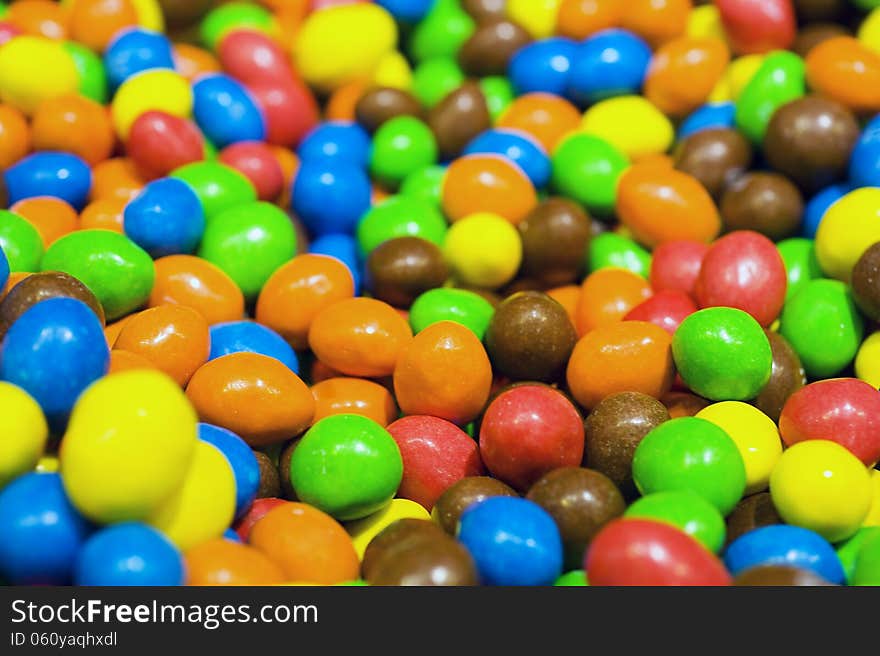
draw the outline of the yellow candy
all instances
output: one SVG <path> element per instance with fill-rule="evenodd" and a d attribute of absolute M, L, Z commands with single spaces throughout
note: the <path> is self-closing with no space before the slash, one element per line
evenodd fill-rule
<path fill-rule="evenodd" d="M 715 38 L 726 42 L 726 35 L 722 23 L 719 10 L 713 5 L 709 4 L 693 8 L 688 17 L 688 22 L 686 30 L 686 34 L 691 37 L 700 38 Z"/>
<path fill-rule="evenodd" d="M 880 332 L 875 332 L 866 339 L 861 345 L 857 353 L 855 360 L 855 372 L 857 377 L 876 388 L 880 387 Z"/>
<path fill-rule="evenodd" d="M 190 403 L 178 385 L 169 376 L 153 370 L 133 370 L 115 374 L 97 381 L 82 394 L 74 407 L 60 453 L 60 469 L 67 494 L 79 511 L 95 521 L 103 523 L 145 519 L 180 486 L 189 467 L 197 439 L 197 417 Z"/>
<path fill-rule="evenodd" d="M 871 472 L 872 496 L 871 506 L 868 514 L 865 518 L 862 524 L 863 527 L 876 526 L 880 526 L 880 470 L 873 469 Z"/>
<path fill-rule="evenodd" d="M 880 8 L 873 9 L 862 22 L 857 35 L 859 41 L 869 48 L 880 53 Z"/>
<path fill-rule="evenodd" d="M 674 140 L 674 127 L 666 116 L 650 102 L 641 96 L 622 96 L 602 101 L 592 106 L 584 115 L 581 128 L 585 132 L 601 137 L 622 151 L 633 161 L 645 156 L 659 154 L 666 152 Z"/>
<path fill-rule="evenodd" d="M 158 32 L 165 32 L 165 27 L 164 16 L 158 0 L 131 0 L 136 12 L 138 19 L 138 23 L 141 27 Z"/>
<path fill-rule="evenodd" d="M 410 66 L 405 57 L 400 52 L 395 51 L 387 53 L 378 64 L 372 80 L 374 85 L 380 87 L 389 87 L 407 91 L 411 88 L 412 82 L 412 71 Z"/>
<path fill-rule="evenodd" d="M 713 103 L 736 101 L 744 88 L 755 74 L 763 62 L 764 55 L 753 54 L 737 58 L 730 63 L 724 75 L 710 95 L 708 102 Z"/>
<path fill-rule="evenodd" d="M 785 451 L 771 474 L 770 489 L 774 506 L 785 522 L 815 531 L 832 543 L 847 539 L 860 527 L 870 508 L 873 494 L 871 479 L 865 466 L 845 448 L 828 440 L 810 440 L 795 444 Z"/>
<path fill-rule="evenodd" d="M 13 106 L 26 114 L 31 115 L 43 101 L 76 92 L 78 88 L 79 78 L 73 59 L 64 49 L 59 42 L 41 37 L 19 35 L 0 47 L 0 100 Z"/>
<path fill-rule="evenodd" d="M 235 478 L 228 461 L 221 451 L 209 443 L 197 441 L 190 465 L 182 484 L 153 514 L 149 520 L 150 524 L 161 531 L 179 548 L 184 551 L 205 541 L 220 536 L 233 520 L 235 508 Z"/>
<path fill-rule="evenodd" d="M 447 233 L 444 245 L 444 256 L 454 275 L 460 282 L 470 286 L 492 289 L 498 288 L 511 280 L 515 275 L 520 265 L 522 256 L 522 244 L 519 233 L 513 225 L 496 214 L 485 212 L 472 214 L 458 221 L 451 226 Z"/>
<path fill-rule="evenodd" d="M 40 406 L 27 392 L 9 382 L 0 382 L 0 490 L 15 477 L 32 470 L 42 456 L 48 436 L 48 426 Z"/>
<path fill-rule="evenodd" d="M 364 3 L 331 7 L 311 13 L 301 26 L 294 48 L 295 65 L 305 80 L 310 84 L 327 91 L 333 90 L 351 81 L 371 77 L 384 56 L 395 49 L 397 41 L 397 29 L 393 18 L 383 9 L 377 5 Z"/>
<path fill-rule="evenodd" d="M 821 268 L 827 276 L 849 282 L 853 266 L 866 249 L 880 239 L 880 188 L 866 187 L 851 191 L 832 205 L 826 212 L 818 228 L 815 239 L 816 255 Z"/>
<path fill-rule="evenodd" d="M 430 515 L 424 507 L 413 501 L 405 499 L 394 499 L 380 510 L 362 519 L 347 523 L 346 529 L 351 537 L 358 556 L 362 559 L 367 546 L 374 537 L 388 526 L 398 520 L 406 518 L 430 520 Z"/>
<path fill-rule="evenodd" d="M 536 39 L 544 39 L 553 35 L 555 30 L 558 11 L 562 0 L 507 0 L 507 16 L 514 22 L 521 26 Z"/>
<path fill-rule="evenodd" d="M 59 471 L 59 462 L 57 456 L 44 456 L 39 459 L 35 468 L 35 471 L 39 473 L 53 473 Z"/>
<path fill-rule="evenodd" d="M 187 118 L 192 111 L 193 99 L 191 88 L 187 80 L 174 71 L 162 69 L 153 69 L 135 75 L 127 79 L 119 88 L 112 102 L 111 111 L 113 122 L 119 136 L 125 140 L 132 125 L 137 118 L 146 111 L 159 110 L 181 118 Z"/>
<path fill-rule="evenodd" d="M 782 443 L 776 425 L 769 417 L 753 406 L 739 401 L 725 401 L 710 405 L 697 413 L 696 417 L 708 420 L 722 428 L 735 442 L 745 464 L 747 485 L 745 494 L 753 494 L 767 489 L 771 473 L 782 453 Z"/>

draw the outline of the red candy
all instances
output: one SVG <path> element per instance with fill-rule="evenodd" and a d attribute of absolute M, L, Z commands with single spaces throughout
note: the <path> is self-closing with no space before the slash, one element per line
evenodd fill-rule
<path fill-rule="evenodd" d="M 650 276 L 650 282 L 654 291 L 676 290 L 692 295 L 699 275 L 703 259 L 709 248 L 707 244 L 699 242 L 686 240 L 676 240 L 666 242 L 658 246 L 653 252 Z"/>
<path fill-rule="evenodd" d="M 276 81 L 256 80 L 247 85 L 249 90 L 262 110 L 266 121 L 268 143 L 283 146 L 294 146 L 319 122 L 319 110 L 317 102 L 309 89 L 303 83 L 292 81 Z"/>
<path fill-rule="evenodd" d="M 695 539 L 671 525 L 655 521 L 638 519 L 618 519 L 607 524 L 591 543 L 586 555 L 584 567 L 591 585 L 598 586 L 724 586 L 731 584 L 731 578 L 721 562 Z"/>
<path fill-rule="evenodd" d="M 739 54 L 765 53 L 774 50 L 789 49 L 793 43 L 797 32 L 796 19 L 791 0 L 716 0 L 715 3 L 720 13 L 725 32 L 734 51 Z"/>
<path fill-rule="evenodd" d="M 763 326 L 768 327 L 778 316 L 784 303 L 787 285 L 787 275 L 783 261 L 773 242 L 759 233 L 750 231 L 737 231 L 724 236 L 713 243 L 703 260 L 695 291 L 697 301 L 701 308 L 722 306 L 737 308 L 749 313 Z"/>
<path fill-rule="evenodd" d="M 814 382 L 802 388 L 790 396 L 783 408 L 779 421 L 780 433 L 787 447 L 802 441 L 820 439 L 834 441 L 849 450 L 867 466 L 872 467 L 880 458 L 880 392 L 867 383 L 854 378 L 839 378 Z"/>
<path fill-rule="evenodd" d="M 250 180 L 256 189 L 259 199 L 265 201 L 273 201 L 280 195 L 284 184 L 284 175 L 277 157 L 270 146 L 261 142 L 238 142 L 227 147 L 219 154 L 219 161 L 237 170 Z"/>
<path fill-rule="evenodd" d="M 271 497 L 256 499 L 245 514 L 234 527 L 237 534 L 244 542 L 247 542 L 252 528 L 260 519 L 277 506 L 289 503 L 283 499 Z"/>
<path fill-rule="evenodd" d="M 217 53 L 225 72 L 247 85 L 257 81 L 280 82 L 292 82 L 295 76 L 289 60 L 278 44 L 263 33 L 252 30 L 236 30 L 227 34 L 220 42 Z"/>
<path fill-rule="evenodd" d="M 689 315 L 698 310 L 694 302 L 684 291 L 667 290 L 658 293 L 635 307 L 624 316 L 624 320 L 648 321 L 673 334 L 682 321 Z"/>
<path fill-rule="evenodd" d="M 202 160 L 204 156 L 204 141 L 201 133 L 193 122 L 160 111 L 147 111 L 137 118 L 132 126 L 126 146 L 126 151 L 129 157 L 135 164 L 142 175 L 150 179 L 164 176 L 180 166 Z"/>

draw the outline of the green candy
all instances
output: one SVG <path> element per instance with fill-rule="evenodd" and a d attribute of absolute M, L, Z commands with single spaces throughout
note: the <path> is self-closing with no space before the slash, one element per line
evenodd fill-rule
<path fill-rule="evenodd" d="M 155 276 L 153 261 L 148 254 L 125 235 L 111 231 L 98 229 L 90 229 L 70 233 L 56 240 L 47 250 L 42 262 L 42 271 L 60 271 L 70 274 L 85 284 L 95 295 L 102 305 L 108 322 L 119 318 L 142 306 L 148 299 L 153 287 Z"/>
<path fill-rule="evenodd" d="M 685 318 L 673 336 L 672 347 L 674 361 L 684 381 L 695 393 L 715 401 L 733 400 L 744 401 L 754 398 L 769 380 L 772 367 L 772 354 L 768 339 L 762 328 L 752 316 L 741 310 L 727 307 L 713 307 L 701 310 Z"/>
<path fill-rule="evenodd" d="M 210 224 L 214 217 L 225 210 L 242 204 L 256 202 L 257 195 L 252 183 L 242 174 L 229 166 L 213 161 L 204 161 L 185 165 L 172 172 L 169 176 L 182 180 L 191 186 L 200 200 L 206 214 L 206 221 Z M 206 157 L 210 156 L 210 148 L 206 141 Z"/>
<path fill-rule="evenodd" d="M 634 455 L 632 468 L 634 480 L 639 491 L 645 495 L 669 491 L 691 491 L 709 502 L 724 516 L 730 513 L 741 498 L 746 486 L 746 476 L 744 463 L 735 443 L 724 430 L 709 421 L 694 417 L 682 417 L 667 421 L 650 431 L 639 444 Z"/>
<path fill-rule="evenodd" d="M 451 92 L 460 87 L 467 77 L 454 59 L 447 57 L 435 57 L 424 61 L 417 65 L 413 72 L 412 92 L 424 106 L 430 108 L 436 105 Z"/>
<path fill-rule="evenodd" d="M 403 196 L 416 197 L 428 202 L 439 208 L 442 201 L 442 186 L 446 171 L 445 166 L 431 165 L 411 172 L 403 181 L 398 192 Z"/>
<path fill-rule="evenodd" d="M 459 0 L 437 0 L 426 16 L 418 24 L 412 34 L 410 42 L 410 53 L 417 63 L 433 57 L 454 57 L 476 29 L 476 22 L 461 6 Z"/>
<path fill-rule="evenodd" d="M 479 84 L 486 101 L 490 116 L 494 124 L 514 100 L 515 94 L 512 85 L 508 78 L 500 76 L 490 76 L 480 80 Z"/>
<path fill-rule="evenodd" d="M 558 192 L 584 205 L 590 213 L 600 216 L 608 216 L 613 212 L 617 194 L 617 185 L 620 177 L 629 164 L 627 157 L 619 150 L 606 141 L 596 136 L 577 132 L 567 138 L 559 144 L 552 156 L 552 186 Z"/>
<path fill-rule="evenodd" d="M 852 579 L 852 585 L 861 586 L 880 586 L 880 535 L 874 534 L 866 538 L 858 552 L 855 563 Z"/>
<path fill-rule="evenodd" d="M 635 501 L 624 513 L 624 517 L 634 517 L 658 520 L 677 527 L 697 540 L 712 552 L 718 553 L 724 545 L 726 530 L 724 518 L 715 506 L 700 495 L 688 490 L 673 490 L 650 494 Z"/>
<path fill-rule="evenodd" d="M 265 202 L 253 202 L 235 206 L 220 213 L 207 225 L 198 255 L 216 265 L 231 277 L 240 288 L 247 299 L 254 299 L 274 270 L 295 256 L 297 239 L 293 225 L 286 213 L 273 204 Z"/>
<path fill-rule="evenodd" d="M 864 332 L 864 322 L 857 309 L 849 287 L 842 281 L 823 279 L 804 282 L 801 288 L 783 307 L 780 331 L 798 354 L 808 376 L 813 379 L 827 378 L 835 376 L 850 364 L 858 351 Z"/>
<path fill-rule="evenodd" d="M 555 581 L 553 585 L 559 587 L 578 587 L 589 586 L 589 583 L 586 574 L 584 570 L 573 570 L 562 575 Z"/>
<path fill-rule="evenodd" d="M 414 333 L 420 332 L 432 324 L 442 321 L 452 321 L 469 328 L 481 342 L 494 314 L 494 307 L 484 298 L 478 294 L 467 290 L 450 288 L 437 288 L 425 292 L 416 298 L 410 309 L 409 320 Z"/>
<path fill-rule="evenodd" d="M 76 42 L 68 41 L 63 44 L 64 48 L 72 58 L 79 77 L 79 91 L 81 95 L 101 104 L 106 104 L 108 97 L 108 85 L 106 73 L 102 60 L 88 48 Z"/>
<path fill-rule="evenodd" d="M 215 50 L 224 36 L 234 29 L 250 29 L 268 33 L 272 30 L 273 16 L 269 11 L 258 5 L 245 2 L 233 2 L 215 8 L 206 15 L 199 27 L 199 36 L 204 45 L 211 50 Z"/>
<path fill-rule="evenodd" d="M 649 252 L 633 241 L 611 232 L 605 232 L 593 238 L 590 242 L 587 253 L 587 267 L 590 272 L 605 268 L 612 267 L 623 268 L 643 277 L 647 278 L 650 272 L 651 256 Z"/>
<path fill-rule="evenodd" d="M 861 527 L 855 534 L 837 547 L 836 551 L 845 573 L 847 583 L 851 584 L 855 570 L 857 557 L 860 551 L 862 546 L 868 538 L 873 538 L 873 536 L 880 536 L 880 526 Z"/>
<path fill-rule="evenodd" d="M 363 416 L 350 414 L 340 414 L 326 417 L 313 425 L 305 434 L 293 452 L 290 467 L 290 480 L 298 498 L 342 521 L 360 519 L 380 509 L 394 497 L 403 476 L 403 462 L 396 442 L 381 425 Z"/>
<path fill-rule="evenodd" d="M 433 132 L 422 120 L 409 116 L 398 116 L 384 123 L 373 136 L 369 166 L 370 173 L 382 183 L 391 188 L 397 188 L 404 179 L 414 172 L 420 171 L 436 163 L 438 155 L 437 143 Z"/>
<path fill-rule="evenodd" d="M 11 272 L 36 272 L 39 268 L 44 251 L 44 247 L 41 235 L 33 225 L 21 216 L 10 211 L 0 209 L 0 245 L 6 256 Z"/>
<path fill-rule="evenodd" d="M 790 238 L 777 243 L 777 248 L 783 260 L 787 274 L 786 302 L 809 281 L 823 277 L 815 252 L 815 246 L 813 240 L 802 238 Z"/>
<path fill-rule="evenodd" d="M 736 102 L 735 113 L 735 123 L 737 128 L 758 145 L 762 142 L 771 118 L 776 110 L 783 105 L 806 94 L 804 60 L 790 51 L 777 51 L 767 55 L 753 77 L 745 86 Z"/>
<path fill-rule="evenodd" d="M 412 196 L 395 195 L 388 198 L 370 208 L 361 220 L 357 228 L 357 239 L 361 254 L 365 257 L 383 242 L 394 238 L 408 236 L 420 237 L 442 247 L 447 229 L 447 224 L 439 209 L 428 202 Z"/>

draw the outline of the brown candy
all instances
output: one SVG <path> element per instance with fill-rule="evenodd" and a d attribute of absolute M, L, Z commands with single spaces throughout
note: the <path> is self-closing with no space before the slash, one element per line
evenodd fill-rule
<path fill-rule="evenodd" d="M 371 252 L 367 261 L 368 286 L 374 297 L 397 307 L 408 307 L 420 294 L 431 289 L 442 286 L 448 278 L 449 272 L 442 253 L 436 245 L 426 240 L 416 237 L 403 237 L 385 241 Z"/>
<path fill-rule="evenodd" d="M 770 165 L 807 191 L 816 191 L 846 176 L 852 149 L 860 134 L 858 122 L 850 110 L 836 101 L 816 95 L 810 95 L 787 103 L 778 109 L 771 118 L 763 143 L 764 152 Z"/>
<path fill-rule="evenodd" d="M 8 191 L 4 176 L 2 175 L 2 171 L 0 171 L 0 208 L 5 208 L 9 206 L 9 202 Z"/>
<path fill-rule="evenodd" d="M 428 123 L 436 138 L 441 159 L 450 159 L 459 155 L 466 145 L 479 134 L 491 127 L 491 120 L 485 98 L 477 82 L 467 81 L 449 94 L 429 112 Z"/>
<path fill-rule="evenodd" d="M 838 19 L 847 8 L 846 0 L 793 0 L 795 13 L 799 20 L 806 22 L 823 21 Z"/>
<path fill-rule="evenodd" d="M 517 24 L 505 19 L 482 23 L 458 51 L 458 60 L 463 70 L 469 75 L 481 77 L 506 74 L 509 60 L 521 48 L 532 41 L 530 34 Z"/>
<path fill-rule="evenodd" d="M 543 292 L 527 291 L 517 293 L 507 298 L 497 307 L 486 331 L 485 342 L 487 351 L 495 371 L 515 380 L 531 380 L 545 382 L 552 382 L 560 379 L 564 373 L 570 356 L 577 340 L 577 333 L 564 307 Z"/>
<path fill-rule="evenodd" d="M 388 87 L 380 87 L 369 90 L 362 95 L 355 106 L 355 116 L 358 123 L 371 133 L 378 129 L 382 124 L 391 119 L 400 116 L 422 117 L 422 107 L 418 100 L 409 93 L 399 89 Z"/>
<path fill-rule="evenodd" d="M 290 473 L 291 460 L 293 452 L 301 439 L 298 438 L 290 441 L 280 453 L 278 461 L 278 474 L 281 490 L 280 496 L 288 500 L 297 501 L 296 493 L 291 482 Z"/>
<path fill-rule="evenodd" d="M 720 209 L 727 231 L 742 230 L 754 230 L 776 241 L 796 233 L 801 223 L 804 208 L 803 199 L 798 188 L 785 177 L 776 173 L 755 172 L 746 174 L 728 186 L 722 197 Z"/>
<path fill-rule="evenodd" d="M 727 186 L 749 169 L 752 159 L 752 149 L 747 140 L 737 130 L 722 128 L 713 128 L 698 131 L 684 139 L 676 150 L 674 160 L 675 168 L 696 178 L 714 198 L 718 198 Z"/>
<path fill-rule="evenodd" d="M 637 492 L 632 479 L 632 461 L 636 448 L 647 433 L 670 418 L 667 408 L 653 397 L 637 392 L 623 392 L 608 396 L 596 406 L 585 421 L 585 448 L 584 465 L 605 474 L 628 499 Z"/>
<path fill-rule="evenodd" d="M 266 454 L 260 451 L 253 451 L 258 463 L 260 477 L 256 498 L 270 498 L 281 497 L 281 485 L 279 477 L 278 468 Z"/>
<path fill-rule="evenodd" d="M 619 490 L 609 478 L 596 470 L 574 467 L 564 467 L 549 472 L 532 485 L 527 494 L 527 498 L 544 508 L 557 524 L 563 542 L 566 571 L 582 567 L 585 550 L 602 527 L 611 520 L 622 515 L 627 506 Z"/>
<path fill-rule="evenodd" d="M 586 250 L 595 226 L 600 226 L 600 222 L 594 222 L 576 203 L 560 198 L 548 198 L 532 210 L 518 226 L 523 244 L 522 272 L 527 276 L 534 277 L 549 286 L 560 286 L 579 280 L 583 271 Z"/>
<path fill-rule="evenodd" d="M 739 574 L 733 581 L 734 586 L 760 586 L 783 587 L 796 586 L 800 587 L 807 586 L 832 586 L 832 584 L 811 571 L 794 567 L 781 565 L 761 565 L 749 569 Z"/>
<path fill-rule="evenodd" d="M 506 10 L 507 0 L 462 0 L 461 5 L 463 9 L 475 19 L 478 23 L 506 18 Z"/>
<path fill-rule="evenodd" d="M 730 544 L 741 536 L 753 530 L 761 527 L 784 523 L 774 507 L 770 493 L 766 492 L 761 492 L 742 499 L 727 518 L 726 546 Z"/>
<path fill-rule="evenodd" d="M 159 4 L 165 19 L 171 27 L 184 27 L 192 24 L 207 13 L 211 9 L 214 4 L 215 0 L 159 0 Z"/>
<path fill-rule="evenodd" d="M 772 367 L 770 379 L 760 393 L 751 403 L 774 421 L 778 422 L 780 414 L 785 403 L 791 395 L 806 384 L 806 376 L 800 358 L 785 338 L 773 331 L 765 330 L 771 348 L 772 358 Z"/>
<path fill-rule="evenodd" d="M 513 489 L 500 481 L 489 477 L 465 477 L 451 486 L 440 496 L 433 509 L 432 514 L 442 529 L 450 535 L 456 535 L 459 520 L 464 511 L 473 504 L 491 497 L 502 496 L 518 497 Z"/>
<path fill-rule="evenodd" d="M 791 49 L 802 58 L 806 58 L 810 51 L 818 45 L 830 39 L 842 36 L 851 36 L 852 32 L 840 24 L 823 22 L 821 23 L 813 23 L 802 28 L 798 33 Z"/>
<path fill-rule="evenodd" d="M 384 559 L 398 549 L 406 549 L 429 542 L 448 537 L 435 522 L 428 520 L 405 518 L 394 522 L 378 533 L 368 544 L 363 556 L 361 566 L 361 573 L 364 579 L 372 578 Z"/>
<path fill-rule="evenodd" d="M 469 552 L 460 544 L 451 538 L 442 534 L 438 539 L 425 542 L 409 548 L 398 548 L 393 550 L 393 557 L 385 556 L 366 580 L 372 586 L 472 586 L 480 584 L 475 564 Z"/>
<path fill-rule="evenodd" d="M 90 289 L 76 278 L 66 273 L 54 271 L 31 274 L 14 286 L 0 304 L 0 340 L 2 340 L 9 328 L 21 315 L 38 302 L 52 298 L 61 297 L 73 298 L 84 302 L 96 315 L 103 325 L 105 321 L 104 311 L 100 303 Z"/>
<path fill-rule="evenodd" d="M 860 257 L 853 268 L 851 280 L 852 290 L 856 301 L 862 311 L 870 318 L 876 321 L 880 319 L 880 241 L 869 247 Z"/>

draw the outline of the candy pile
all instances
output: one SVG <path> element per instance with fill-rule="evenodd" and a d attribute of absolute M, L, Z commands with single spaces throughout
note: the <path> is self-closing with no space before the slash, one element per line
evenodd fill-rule
<path fill-rule="evenodd" d="M 729 585 L 880 585 L 880 289 L 880 0 L 262 0 L 258 3 L 205 0 L 18 0 L 0 3 L 0 456 L 0 579 L 11 584 Z"/>

